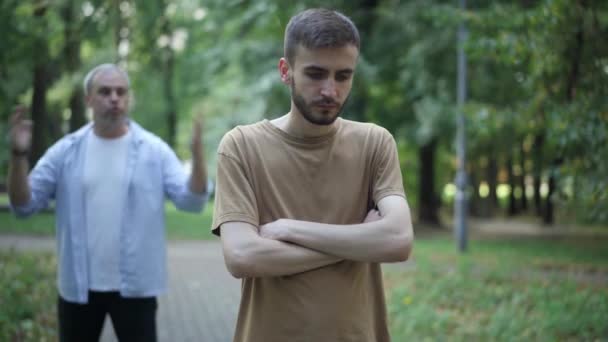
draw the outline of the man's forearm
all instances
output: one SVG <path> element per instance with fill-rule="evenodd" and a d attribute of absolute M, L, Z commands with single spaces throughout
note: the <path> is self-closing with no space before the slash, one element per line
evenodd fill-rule
<path fill-rule="evenodd" d="M 293 275 L 339 262 L 340 258 L 323 253 L 308 249 L 304 247 L 273 240 L 264 239 L 264 241 L 248 254 L 244 263 L 247 266 L 243 268 L 242 277 L 259 277 L 278 276 Z"/>
<path fill-rule="evenodd" d="M 281 219 L 264 225 L 260 228 L 261 236 L 281 241 L 289 242 L 315 250 L 337 256 L 349 260 L 368 262 L 396 262 L 406 260 L 409 256 L 412 248 L 413 238 L 413 231 L 408 206 L 404 197 L 398 196 L 387 196 L 378 201 L 378 217 L 369 219 L 370 212 L 362 224 L 342 225 L 329 224 L 285 219 Z"/>
<path fill-rule="evenodd" d="M 305 247 L 332 254 L 345 259 L 368 262 L 395 262 L 407 259 L 411 246 L 412 236 L 408 236 L 406 229 L 402 229 L 386 218 L 378 221 L 352 225 L 335 225 L 293 220 L 281 220 L 286 226 L 287 235 L 282 238 L 283 241 L 290 242 Z"/>
<path fill-rule="evenodd" d="M 339 262 L 341 258 L 292 244 L 260 237 L 254 228 L 236 229 L 230 226 L 226 228 L 222 227 L 222 239 L 225 259 L 230 272 L 237 278 L 254 277 L 266 277 L 291 275 L 315 269 Z"/>
<path fill-rule="evenodd" d="M 19 206 L 27 204 L 30 201 L 31 193 L 28 179 L 29 163 L 26 156 L 11 156 L 11 160 L 9 166 L 7 181 L 7 185 L 10 202 L 14 205 Z"/>
<path fill-rule="evenodd" d="M 206 167 L 204 164 L 204 158 L 200 155 L 193 155 L 192 164 L 192 169 L 189 181 L 189 185 L 190 189 L 193 193 L 201 194 L 207 192 L 207 172 Z"/>

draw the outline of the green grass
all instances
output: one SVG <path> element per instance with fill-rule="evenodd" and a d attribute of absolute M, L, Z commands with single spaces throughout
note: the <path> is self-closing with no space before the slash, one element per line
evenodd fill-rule
<path fill-rule="evenodd" d="M 525 239 L 470 241 L 470 250 L 464 256 L 455 253 L 455 244 L 449 237 L 417 238 L 413 258 L 413 267 L 403 269 L 392 265 L 385 266 L 385 273 L 391 333 L 394 341 L 443 341 L 515 341 L 530 340 L 539 341 L 602 340 L 608 338 L 608 244 L 607 238 Z M 56 337 L 55 304 L 55 259 L 47 255 L 1 252 L 0 260 L 0 340 L 52 340 Z M 170 204 L 166 205 L 167 234 L 170 239 L 212 239 L 210 231 L 213 203 L 209 203 L 202 214 L 181 213 Z M 0 212 L 0 232 L 52 235 L 54 231 L 54 217 L 52 213 L 42 213 L 25 220 L 17 219 L 7 212 Z"/>
<path fill-rule="evenodd" d="M 53 341 L 57 339 L 56 303 L 57 297 L 55 274 L 56 260 L 54 254 L 44 253 L 23 253 L 12 251 L 0 251 L 0 341 Z"/>
<path fill-rule="evenodd" d="M 179 211 L 170 203 L 165 205 L 166 216 L 167 235 L 169 239 L 176 240 L 186 239 L 201 240 L 212 239 L 214 238 L 210 231 L 213 209 L 213 202 L 209 202 L 202 213 L 191 213 Z M 3 210 L 0 214 L 0 234 L 5 233 L 11 233 L 37 235 L 54 235 L 55 220 L 53 212 L 42 212 L 24 219 L 17 218 L 11 213 Z"/>
<path fill-rule="evenodd" d="M 486 241 L 472 241 L 470 251 L 464 256 L 456 255 L 454 242 L 446 238 L 416 240 L 413 267 L 401 269 L 391 266 L 385 268 L 386 287 L 388 291 L 391 331 L 394 341 L 530 341 L 602 340 L 608 337 L 608 250 L 606 240 L 560 241 L 536 240 Z"/>
<path fill-rule="evenodd" d="M 0 193 L 0 206 L 8 207 L 7 206 L 9 205 L 9 201 L 8 194 L 6 193 Z"/>
<path fill-rule="evenodd" d="M 577 240 L 559 241 L 530 239 L 506 241 L 471 241 L 470 251 L 462 257 L 455 252 L 454 243 L 448 238 L 419 238 L 416 242 L 412 266 L 390 265 L 385 266 L 385 277 L 391 333 L 394 341 L 603 341 L 608 335 L 608 251 L 605 240 Z M 51 253 L 0 252 L 0 341 L 47 341 L 56 339 L 56 319 L 55 258 Z"/>
<path fill-rule="evenodd" d="M 166 204 L 166 222 L 168 238 L 173 240 L 180 239 L 205 240 L 217 238 L 210 231 L 212 222 L 213 208 L 213 202 L 209 201 L 207 204 L 202 213 L 190 213 L 179 211 L 171 204 Z"/>
<path fill-rule="evenodd" d="M 11 233 L 35 235 L 54 235 L 54 214 L 49 212 L 42 212 L 25 219 L 16 218 L 11 212 L 5 211 L 0 211 L 0 233 Z"/>

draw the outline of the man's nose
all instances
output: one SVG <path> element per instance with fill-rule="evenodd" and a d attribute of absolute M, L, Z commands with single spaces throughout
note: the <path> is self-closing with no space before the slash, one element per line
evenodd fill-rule
<path fill-rule="evenodd" d="M 330 78 L 325 81 L 322 86 L 321 91 L 321 95 L 328 97 L 334 98 L 337 97 L 337 88 L 335 80 L 334 80 Z"/>
<path fill-rule="evenodd" d="M 113 101 L 118 101 L 119 97 L 118 92 L 116 91 L 111 91 L 110 94 L 110 100 Z"/>

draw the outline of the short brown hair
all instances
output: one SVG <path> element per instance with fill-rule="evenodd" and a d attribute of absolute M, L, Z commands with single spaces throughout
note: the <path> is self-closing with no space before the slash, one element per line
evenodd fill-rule
<path fill-rule="evenodd" d="M 284 45 L 284 53 L 288 62 L 293 64 L 295 61 L 296 50 L 299 44 L 309 49 L 336 47 L 341 47 L 351 44 L 360 50 L 360 39 L 358 30 L 353 22 L 346 16 L 336 11 L 332 10 L 318 8 L 316 9 L 309 9 L 301 12 L 292 17 L 287 25 L 285 32 Z"/>

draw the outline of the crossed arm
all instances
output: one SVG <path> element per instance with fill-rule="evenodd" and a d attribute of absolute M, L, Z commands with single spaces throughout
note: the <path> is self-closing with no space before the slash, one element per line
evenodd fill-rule
<path fill-rule="evenodd" d="M 285 219 L 281 219 L 259 227 L 243 222 L 228 222 L 221 225 L 221 234 L 225 260 L 230 272 L 237 278 L 291 275 L 336 263 L 346 259 L 367 262 L 394 262 L 407 260 L 412 249 L 413 233 L 407 200 L 399 196 L 387 196 L 378 202 L 379 213 L 370 212 L 363 223 L 351 225 L 336 225 Z"/>

